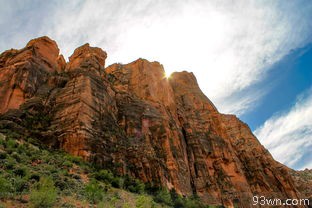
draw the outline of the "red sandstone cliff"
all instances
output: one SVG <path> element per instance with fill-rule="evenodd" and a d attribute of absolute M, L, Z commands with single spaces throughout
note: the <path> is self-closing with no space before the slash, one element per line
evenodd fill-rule
<path fill-rule="evenodd" d="M 63 149 L 72 154 L 111 169 L 122 175 L 127 174 L 153 184 L 173 188 L 179 193 L 185 195 L 197 194 L 205 203 L 228 206 L 251 207 L 253 195 L 284 199 L 304 197 L 298 191 L 287 168 L 274 160 L 270 154 L 258 141 L 247 126 L 234 116 L 221 114 L 211 102 L 201 91 L 193 74 L 186 72 L 176 72 L 168 79 L 164 77 L 164 70 L 161 64 L 140 59 L 126 65 L 116 64 L 104 68 L 106 52 L 99 48 L 91 47 L 87 44 L 76 49 L 66 64 L 55 42 L 46 37 L 42 37 L 29 42 L 24 49 L 6 51 L 0 55 L 0 122 L 0 128 L 9 126 L 29 132 L 34 125 L 26 127 L 21 120 L 25 117 L 39 113 L 48 115 L 50 119 L 45 129 L 38 132 L 46 144 Z"/>

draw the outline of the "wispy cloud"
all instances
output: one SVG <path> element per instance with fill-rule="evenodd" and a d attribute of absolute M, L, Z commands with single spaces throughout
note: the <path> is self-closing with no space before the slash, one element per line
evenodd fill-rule
<path fill-rule="evenodd" d="M 120 0 L 61 1 L 53 0 L 49 1 L 33 0 L 0 0 L 0 40 L 0 51 L 13 47 L 18 48 L 23 47 L 29 39 L 39 36 L 48 35 L 57 41 L 62 52 L 66 57 L 70 56 L 74 49 L 86 42 L 102 48 L 108 52 L 107 65 L 116 62 L 128 63 L 140 57 L 161 62 L 168 73 L 183 70 L 193 71 L 197 78 L 201 88 L 204 92 L 216 105 L 221 112 L 241 115 L 252 110 L 270 87 L 261 85 L 272 65 L 281 59 L 293 49 L 299 48 L 312 41 L 312 4 L 310 0 L 287 1 L 280 0 L 276 1 L 214 0 L 209 1 L 195 0 L 178 0 L 174 1 L 156 0 L 134 1 Z M 296 168 L 312 167 L 311 141 L 312 95 L 298 100 L 297 104 L 288 112 L 271 118 L 261 127 L 254 131 L 259 138 L 278 160 Z M 281 67 L 280 73 L 284 73 Z"/>
<path fill-rule="evenodd" d="M 304 94 L 300 96 L 297 102 L 289 111 L 273 117 L 266 121 L 264 125 L 255 130 L 255 134 L 264 146 L 269 149 L 275 159 L 289 166 L 297 169 L 312 168 L 311 159 L 312 161 L 312 88 Z"/>
<path fill-rule="evenodd" d="M 28 2 L 17 1 L 27 8 L 28 4 L 34 6 L 33 10 L 25 16 L 33 19 L 30 14 L 38 15 L 41 20 L 31 24 L 18 26 L 19 30 L 34 30 L 34 36 L 46 34 L 56 40 L 65 56 L 69 56 L 76 47 L 86 42 L 101 47 L 108 52 L 108 64 L 116 62 L 130 62 L 139 57 L 160 61 L 168 72 L 187 70 L 194 72 L 203 91 L 216 105 L 222 112 L 243 114 L 254 105 L 264 92 L 258 90 L 248 94 L 242 93 L 264 78 L 267 71 L 272 64 L 279 60 L 292 49 L 302 46 L 311 40 L 312 12 L 312 4 L 304 1 L 224 1 L 220 0 L 204 1 L 199 0 L 159 1 L 148 0 L 144 1 L 110 0 L 98 1 L 94 0 L 86 1 L 53 1 L 46 6 Z M 14 40 L 25 39 L 19 35 L 17 30 L 11 30 L 18 34 L 10 33 L 10 40 L 0 45 L 2 49 Z M 9 17 L 22 16 L 11 5 Z M 9 25 L 12 18 L 7 18 L 4 24 Z M 49 15 L 43 15 L 43 10 Z M 2 9 L 3 13 L 9 13 Z"/>
<path fill-rule="evenodd" d="M 302 46 L 312 32 L 308 29 L 311 23 L 302 19 L 312 8 L 307 6 L 300 8 L 300 12 L 295 11 L 299 6 L 288 3 L 278 4 L 271 1 L 258 2 L 234 1 L 230 4 L 224 1 L 188 1 L 146 1 L 142 4 L 141 2 L 115 1 L 86 1 L 76 5 L 70 5 L 71 12 L 59 10 L 55 15 L 54 25 L 49 30 L 42 28 L 57 39 L 67 54 L 84 41 L 102 47 L 108 51 L 109 55 L 108 63 L 119 62 L 129 62 L 139 57 L 160 61 L 168 72 L 184 70 L 193 71 L 198 78 L 199 84 L 208 97 L 212 99 L 222 112 L 243 114 L 247 109 L 251 110 L 254 103 L 260 98 L 263 93 L 259 91 L 247 94 L 240 93 L 255 83 L 263 79 L 268 68 L 294 48 Z"/>

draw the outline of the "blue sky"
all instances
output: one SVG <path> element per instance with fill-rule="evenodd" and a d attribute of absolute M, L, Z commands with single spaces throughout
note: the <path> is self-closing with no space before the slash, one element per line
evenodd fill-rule
<path fill-rule="evenodd" d="M 0 51 L 12 48 L 22 48 L 31 39 L 46 34 L 56 41 L 65 57 L 69 57 L 75 48 L 87 42 L 104 49 L 108 54 L 107 64 L 118 62 L 127 63 L 141 57 L 152 61 L 156 60 L 163 64 L 167 73 L 185 70 L 194 72 L 203 91 L 215 104 L 220 112 L 235 114 L 249 125 L 262 144 L 269 149 L 275 159 L 295 169 L 312 168 L 312 90 L 312 2 L 308 0 L 275 0 L 253 0 L 249 1 L 241 0 L 216 0 L 204 1 L 200 0 L 158 1 L 148 0 L 144 1 L 134 0 L 130 2 L 125 0 L 55 1 L 27 0 L 0 0 L 0 39 Z"/>
<path fill-rule="evenodd" d="M 256 86 L 258 87 L 265 86 L 269 86 L 269 89 L 259 102 L 252 112 L 247 113 L 241 116 L 241 119 L 248 123 L 253 130 L 258 127 L 273 115 L 282 113 L 290 109 L 296 103 L 297 97 L 307 90 L 312 87 L 312 44 L 308 44 L 304 47 L 293 50 L 279 61 L 271 67 L 271 71 L 263 81 Z"/>

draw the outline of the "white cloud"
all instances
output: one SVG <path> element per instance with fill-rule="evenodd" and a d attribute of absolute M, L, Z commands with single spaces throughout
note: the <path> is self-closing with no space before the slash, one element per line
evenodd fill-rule
<path fill-rule="evenodd" d="M 291 167 L 301 169 L 308 168 L 312 168 L 311 158 L 312 154 L 312 88 L 306 94 L 302 96 L 292 108 L 287 112 L 269 119 L 260 127 L 254 131 L 255 135 L 259 138 L 260 142 L 269 150 L 275 159 Z"/>
<path fill-rule="evenodd" d="M 247 1 L 241 0 L 233 1 L 211 0 L 213 1 L 191 0 L 171 1 L 107 0 L 101 1 L 92 0 L 88 1 L 54 1 L 52 14 L 41 16 L 45 20 L 37 27 L 41 30 L 36 34 L 40 35 L 47 34 L 57 41 L 63 53 L 68 57 L 74 49 L 85 42 L 102 48 L 108 52 L 108 64 L 116 62 L 128 63 L 140 57 L 159 61 L 164 65 L 167 72 L 186 70 L 194 72 L 203 91 L 216 105 L 221 112 L 242 114 L 252 107 L 263 93 L 258 91 L 246 94 L 241 93 L 263 79 L 270 65 L 279 60 L 292 49 L 303 46 L 311 36 L 312 4 L 303 4 L 299 1 Z"/>

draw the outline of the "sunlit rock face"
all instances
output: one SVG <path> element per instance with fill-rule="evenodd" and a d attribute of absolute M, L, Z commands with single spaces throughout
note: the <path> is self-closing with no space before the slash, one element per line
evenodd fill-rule
<path fill-rule="evenodd" d="M 112 90 L 109 83 L 100 75 L 104 72 L 104 65 L 106 57 L 106 52 L 99 48 L 91 47 L 87 43 L 74 51 L 73 55 L 69 58 L 69 62 L 66 67 L 67 82 L 64 87 L 56 91 L 54 96 L 55 104 L 54 102 L 53 118 L 51 127 L 56 130 L 55 133 L 61 148 L 74 155 L 80 156 L 86 159 L 93 159 L 98 152 L 94 150 L 92 145 L 100 146 L 102 141 L 97 138 L 105 138 L 101 134 L 105 133 L 105 127 L 101 128 L 100 122 L 104 127 L 106 121 L 114 121 L 114 113 L 116 109 L 115 101 L 113 99 L 115 93 Z"/>
<path fill-rule="evenodd" d="M 66 64 L 62 55 L 59 55 L 59 50 L 55 41 L 52 40 L 47 37 L 42 37 L 30 41 L 25 48 L 18 50 L 13 49 L 3 52 L 0 57 L 0 113 L 6 112 L 9 109 L 17 109 L 25 100 L 34 96 L 38 89 L 47 83 L 49 78 L 55 74 L 64 70 Z"/>
<path fill-rule="evenodd" d="M 42 37 L 29 42 L 25 48 L 20 50 L 11 49 L 0 55 L 0 124 L 11 122 L 20 129 L 26 128 L 21 121 L 24 109 L 31 109 L 32 113 L 45 112 L 50 119 L 45 130 L 38 133 L 46 144 L 57 148 L 61 148 L 74 155 L 81 156 L 86 160 L 112 170 L 121 175 L 129 175 L 158 186 L 164 186 L 170 189 L 174 188 L 179 194 L 188 195 L 197 194 L 206 204 L 245 207 L 252 207 L 252 197 L 256 195 L 283 199 L 302 197 L 295 187 L 288 169 L 274 160 L 270 154 L 258 141 L 247 126 L 234 116 L 221 114 L 207 97 L 202 93 L 193 74 L 186 72 L 176 72 L 166 79 L 162 64 L 141 59 L 128 64 L 114 64 L 104 69 L 106 52 L 99 48 L 91 47 L 87 44 L 77 48 L 66 64 L 55 42 L 46 37 Z M 12 117 L 12 109 L 17 109 Z"/>
<path fill-rule="evenodd" d="M 77 69 L 77 68 L 86 69 L 90 72 L 101 73 L 101 70 L 103 73 L 103 68 L 105 64 L 105 60 L 107 56 L 106 52 L 101 49 L 96 47 L 91 47 L 88 43 L 82 46 L 81 46 L 75 50 L 73 54 L 69 57 L 69 63 L 67 64 L 66 71 L 73 71 Z"/>

